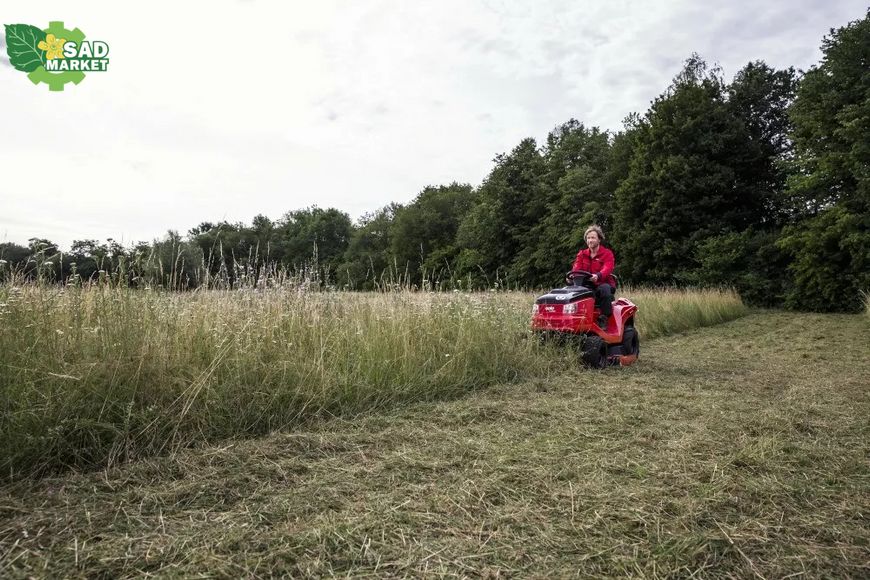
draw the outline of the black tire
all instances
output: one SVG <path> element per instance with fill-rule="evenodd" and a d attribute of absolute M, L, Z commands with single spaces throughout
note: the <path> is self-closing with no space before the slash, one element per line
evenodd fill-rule
<path fill-rule="evenodd" d="M 624 355 L 632 355 L 639 356 L 640 347 L 639 346 L 640 341 L 638 332 L 632 325 L 625 328 L 623 336 L 622 351 Z"/>
<path fill-rule="evenodd" d="M 598 369 L 606 368 L 608 359 L 607 354 L 607 345 L 599 336 L 587 336 L 582 346 L 581 357 L 584 365 L 589 368 Z"/>

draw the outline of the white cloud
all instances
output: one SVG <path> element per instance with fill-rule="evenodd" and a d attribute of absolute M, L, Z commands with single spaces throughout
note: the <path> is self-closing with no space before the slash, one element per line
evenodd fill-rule
<path fill-rule="evenodd" d="M 425 186 L 457 180 L 478 184 L 491 167 L 491 159 L 531 135 L 541 140 L 552 127 L 572 117 L 614 131 L 629 112 L 644 111 L 693 51 L 722 66 L 729 77 L 749 60 L 762 59 L 775 66 L 808 67 L 820 58 L 818 47 L 827 30 L 864 15 L 863 2 L 736 2 L 716 6 L 681 0 L 589 2 L 547 1 L 540 2 L 447 0 L 439 2 L 368 1 L 364 2 L 152 2 L 131 17 L 128 6 L 97 1 L 71 8 L 68 3 L 48 0 L 4 10 L 4 22 L 46 23 L 61 18 L 111 46 L 109 72 L 89 74 L 83 83 L 55 95 L 9 67 L 0 67 L 0 121 L 6 137 L 0 147 L 0 239 L 21 242 L 32 236 L 48 237 L 66 246 L 75 238 L 151 239 L 170 228 L 185 231 L 203 220 L 249 220 L 259 212 L 276 219 L 284 212 L 313 204 L 338 207 L 355 217 L 392 201 L 408 202 Z"/>

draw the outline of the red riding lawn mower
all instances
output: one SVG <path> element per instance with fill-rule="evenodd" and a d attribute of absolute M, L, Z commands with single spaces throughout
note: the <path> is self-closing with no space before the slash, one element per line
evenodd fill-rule
<path fill-rule="evenodd" d="M 612 302 L 612 314 L 603 328 L 596 324 L 601 311 L 595 303 L 594 287 L 590 280 L 592 273 L 585 271 L 573 271 L 568 274 L 569 286 L 555 289 L 537 298 L 533 307 L 532 330 L 538 334 L 541 342 L 553 341 L 563 344 L 577 344 L 584 366 L 601 369 L 611 365 L 627 366 L 635 362 L 639 354 L 639 336 L 635 326 L 637 306 L 627 299 L 620 298 Z"/>

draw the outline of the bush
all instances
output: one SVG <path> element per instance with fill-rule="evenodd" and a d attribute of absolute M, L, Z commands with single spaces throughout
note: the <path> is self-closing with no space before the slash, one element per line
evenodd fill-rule
<path fill-rule="evenodd" d="M 740 233 L 730 233 L 708 239 L 699 244 L 695 258 L 700 265 L 690 276 L 691 282 L 704 286 L 729 286 L 735 288 L 747 304 L 766 307 L 779 306 L 783 304 L 789 283 L 788 262 L 788 255 L 775 244 L 780 233 L 773 231 L 761 231 L 746 230 Z"/>
<path fill-rule="evenodd" d="M 787 227 L 777 245 L 792 257 L 789 269 L 794 281 L 786 293 L 786 307 L 818 311 L 860 312 L 864 307 L 860 293 L 870 286 L 870 215 L 851 213 L 843 207 L 834 206 L 794 226 Z"/>

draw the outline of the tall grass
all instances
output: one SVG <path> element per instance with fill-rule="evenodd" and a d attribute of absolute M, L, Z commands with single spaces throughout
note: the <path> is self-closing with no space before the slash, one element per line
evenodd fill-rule
<path fill-rule="evenodd" d="M 402 401 L 439 398 L 498 383 L 554 373 L 578 363 L 574 354 L 558 349 L 542 349 L 526 337 L 533 295 L 519 292 L 485 293 L 384 293 L 306 292 L 297 290 L 160 292 L 97 285 L 61 288 L 34 285 L 0 286 L 0 462 L 3 476 L 12 477 L 72 466 L 99 466 L 168 451 L 195 443 L 255 435 L 321 416 L 348 415 Z M 632 295 L 640 306 L 639 329 L 645 338 L 739 317 L 745 310 L 736 294 L 725 292 L 637 292 Z"/>
<path fill-rule="evenodd" d="M 712 289 L 700 290 L 667 288 L 659 289 L 627 289 L 619 293 L 628 297 L 639 306 L 639 311 L 637 323 L 638 330 L 642 337 L 648 339 L 677 333 L 700 327 L 713 325 L 740 317 L 748 311 L 734 291 L 725 289 Z"/>

